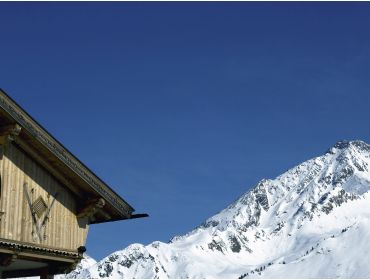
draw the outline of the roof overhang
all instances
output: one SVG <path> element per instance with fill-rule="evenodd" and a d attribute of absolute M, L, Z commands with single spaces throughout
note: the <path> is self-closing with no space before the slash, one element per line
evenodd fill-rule
<path fill-rule="evenodd" d="M 0 123 L 2 127 L 16 125 L 20 130 L 14 138 L 14 142 L 36 159 L 46 168 L 53 170 L 57 177 L 66 187 L 70 187 L 71 191 L 82 198 L 87 198 L 91 201 L 102 198 L 105 201 L 104 210 L 101 215 L 89 222 L 92 223 L 98 223 L 117 220 L 136 218 L 133 214 L 134 208 L 131 206 L 69 151 L 44 128 L 2 90 L 0 88 Z"/>

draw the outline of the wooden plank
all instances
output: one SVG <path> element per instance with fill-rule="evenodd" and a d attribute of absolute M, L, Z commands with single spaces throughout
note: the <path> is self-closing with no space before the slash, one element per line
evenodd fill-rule
<path fill-rule="evenodd" d="M 3 159 L 0 163 L 2 170 L 2 192 L 1 203 L 2 207 L 6 213 L 1 221 L 0 232 L 0 238 L 34 244 L 42 244 L 48 247 L 76 251 L 78 247 L 85 245 L 88 230 L 88 226 L 79 225 L 76 215 L 76 197 L 53 176 L 44 168 L 28 156 L 20 149 L 11 143 L 6 147 Z M 27 203 L 23 186 L 27 182 L 31 204 L 40 196 L 43 198 L 49 207 L 53 200 L 55 201 L 49 213 L 49 218 L 43 222 L 46 212 L 37 221 L 41 226 L 40 230 L 41 240 L 35 239 L 32 233 L 32 214 Z M 60 194 L 56 199 L 52 198 L 56 191 Z"/>
<path fill-rule="evenodd" d="M 25 142 L 19 138 L 18 137 L 15 139 L 16 145 L 17 143 L 20 147 L 22 149 L 41 165 L 47 170 L 55 177 L 64 185 L 70 189 L 73 192 L 80 197 L 84 197 L 83 193 L 80 191 L 70 182 L 58 171 L 54 168 L 47 162 L 38 155 L 38 153 Z"/>

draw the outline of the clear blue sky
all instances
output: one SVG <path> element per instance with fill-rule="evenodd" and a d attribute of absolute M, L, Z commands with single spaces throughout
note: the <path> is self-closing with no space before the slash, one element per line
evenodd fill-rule
<path fill-rule="evenodd" d="M 361 139 L 370 143 L 370 3 L 143 3 L 19 3 L 0 3 L 0 86 L 68 148 L 136 208 L 137 212 L 150 213 L 150 218 L 110 223 L 92 226 L 87 243 L 88 253 L 98 259 L 133 242 L 146 243 L 156 240 L 167 241 L 173 236 L 187 232 L 229 204 L 261 179 L 274 177 L 304 160 L 321 154 L 339 139 Z"/>

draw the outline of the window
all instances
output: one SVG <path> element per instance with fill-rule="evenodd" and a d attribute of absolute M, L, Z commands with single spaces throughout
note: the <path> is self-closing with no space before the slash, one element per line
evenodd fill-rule
<path fill-rule="evenodd" d="M 41 196 L 39 196 L 37 200 L 32 204 L 32 209 L 35 214 L 40 218 L 45 211 L 47 210 L 47 206 L 45 202 Z"/>

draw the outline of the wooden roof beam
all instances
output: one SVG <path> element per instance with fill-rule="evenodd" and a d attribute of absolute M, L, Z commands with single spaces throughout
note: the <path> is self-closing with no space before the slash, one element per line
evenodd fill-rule
<path fill-rule="evenodd" d="M 95 199 L 91 201 L 88 201 L 84 207 L 77 213 L 77 217 L 79 218 L 83 218 L 87 217 L 87 218 L 91 219 L 94 214 L 100 209 L 102 209 L 105 205 L 106 201 L 102 198 L 99 199 Z"/>
<path fill-rule="evenodd" d="M 9 135 L 14 136 L 18 136 L 20 134 L 21 130 L 21 126 L 17 124 L 10 124 L 12 125 L 1 126 L 0 129 L 0 136 Z"/>

